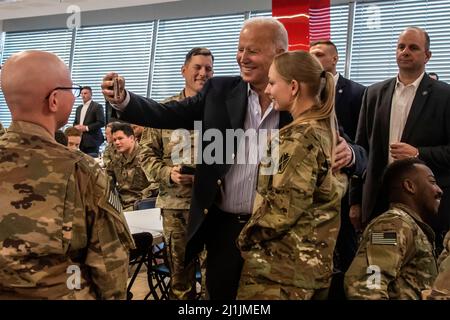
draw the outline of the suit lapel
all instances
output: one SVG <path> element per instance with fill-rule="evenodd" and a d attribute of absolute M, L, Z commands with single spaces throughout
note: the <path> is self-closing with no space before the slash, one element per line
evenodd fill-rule
<path fill-rule="evenodd" d="M 420 115 L 422 110 L 425 105 L 432 90 L 432 80 L 425 74 L 421 82 L 420 83 L 415 95 L 402 135 L 401 141 L 407 142 L 413 130 L 414 126 Z"/>
<path fill-rule="evenodd" d="M 91 100 L 91 102 L 87 110 L 86 109 L 85 119 L 84 117 L 84 122 L 86 122 L 86 120 L 89 114 L 91 113 L 94 106 L 93 104 L 95 103 Z"/>
<path fill-rule="evenodd" d="M 344 79 L 340 74 L 336 85 L 335 104 L 335 106 L 338 106 L 340 102 L 342 95 L 343 97 L 343 91 L 344 93 L 346 83 L 345 83 Z"/>
<path fill-rule="evenodd" d="M 385 130 L 381 130 L 381 139 L 382 143 L 381 145 L 383 149 L 383 155 L 386 159 L 388 154 L 390 125 L 390 119 L 392 103 L 392 99 L 395 88 L 396 78 L 394 78 L 383 86 L 380 92 L 381 99 L 380 104 L 379 114 L 380 118 L 380 128 L 385 128 Z"/>
<path fill-rule="evenodd" d="M 244 125 L 245 117 L 247 110 L 248 106 L 247 90 L 248 86 L 245 82 L 241 80 L 241 81 L 233 90 L 230 94 L 226 101 L 226 104 L 231 124 L 233 129 L 243 129 Z"/>

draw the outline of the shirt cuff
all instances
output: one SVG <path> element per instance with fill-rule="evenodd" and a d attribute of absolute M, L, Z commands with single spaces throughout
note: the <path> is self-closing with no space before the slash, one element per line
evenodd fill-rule
<path fill-rule="evenodd" d="M 130 95 L 126 89 L 125 92 L 126 93 L 124 101 L 120 104 L 111 104 L 113 108 L 119 111 L 124 111 L 124 110 L 127 106 L 129 103 L 130 99 Z"/>
<path fill-rule="evenodd" d="M 349 144 L 348 148 L 349 147 L 352 153 L 352 159 L 348 165 L 345 167 L 347 168 L 351 167 L 355 165 L 355 153 L 352 147 Z"/>
<path fill-rule="evenodd" d="M 86 132 L 89 132 L 89 128 L 86 124 L 85 126 L 86 128 Z"/>

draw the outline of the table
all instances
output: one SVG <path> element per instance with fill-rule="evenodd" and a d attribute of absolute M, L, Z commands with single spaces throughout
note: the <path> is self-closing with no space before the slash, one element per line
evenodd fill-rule
<path fill-rule="evenodd" d="M 130 230 L 132 234 L 143 232 L 150 232 L 153 236 L 153 245 L 163 242 L 163 231 L 162 218 L 160 212 L 160 208 L 151 208 L 153 209 L 148 209 L 124 212 L 124 214 Z"/>

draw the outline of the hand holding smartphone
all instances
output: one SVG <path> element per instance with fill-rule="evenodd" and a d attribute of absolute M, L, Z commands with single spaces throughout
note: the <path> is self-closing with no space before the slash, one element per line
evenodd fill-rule
<path fill-rule="evenodd" d="M 196 171 L 195 167 L 193 167 L 182 165 L 180 169 L 180 173 L 183 174 L 191 175 L 195 175 L 195 169 Z"/>

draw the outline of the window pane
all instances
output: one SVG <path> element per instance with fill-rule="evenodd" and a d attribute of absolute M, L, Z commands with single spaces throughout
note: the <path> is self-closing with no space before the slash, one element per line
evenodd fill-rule
<path fill-rule="evenodd" d="M 397 40 L 400 32 L 409 26 L 416 26 L 424 28 L 428 31 L 431 39 L 431 50 L 433 54 L 431 59 L 427 65 L 427 71 L 433 71 L 438 73 L 441 80 L 450 81 L 450 70 L 448 66 L 450 62 L 449 50 L 450 44 L 448 37 L 450 33 L 450 25 L 448 21 L 448 13 L 450 9 L 450 1 L 420 0 L 398 0 L 394 1 L 380 1 L 369 3 L 357 3 L 356 9 L 351 74 L 352 79 L 363 84 L 367 85 L 384 80 L 397 74 L 397 67 L 395 55 Z"/>
<path fill-rule="evenodd" d="M 71 30 L 65 29 L 61 29 L 57 30 L 38 31 L 28 32 L 6 32 L 5 37 L 2 65 L 12 54 L 26 50 L 40 50 L 52 52 L 56 54 L 69 66 L 72 32 Z M 9 110 L 6 105 L 3 94 L 0 89 L 0 122 L 6 127 L 10 125 L 11 117 Z"/>
<path fill-rule="evenodd" d="M 93 93 L 93 100 L 98 102 L 104 106 L 104 98 L 101 92 L 101 83 L 105 74 L 112 71 L 116 72 L 125 77 L 127 89 L 141 95 L 146 95 L 148 84 L 149 68 L 153 29 L 153 22 L 146 23 L 87 27 L 78 30 L 76 38 L 72 76 L 74 83 L 84 86 L 91 86 Z M 73 123 L 75 115 L 76 106 L 83 103 L 80 96 L 76 102 L 69 121 L 69 125 Z"/>
<path fill-rule="evenodd" d="M 214 56 L 214 76 L 233 75 L 239 75 L 239 69 L 235 59 L 239 34 L 240 29 L 244 20 L 244 14 L 187 19 L 167 20 L 160 21 L 158 28 L 154 68 L 151 83 L 151 97 L 159 101 L 178 93 L 184 86 L 184 81 L 180 70 L 183 64 L 186 53 L 194 47 L 206 47 L 210 49 Z"/>

